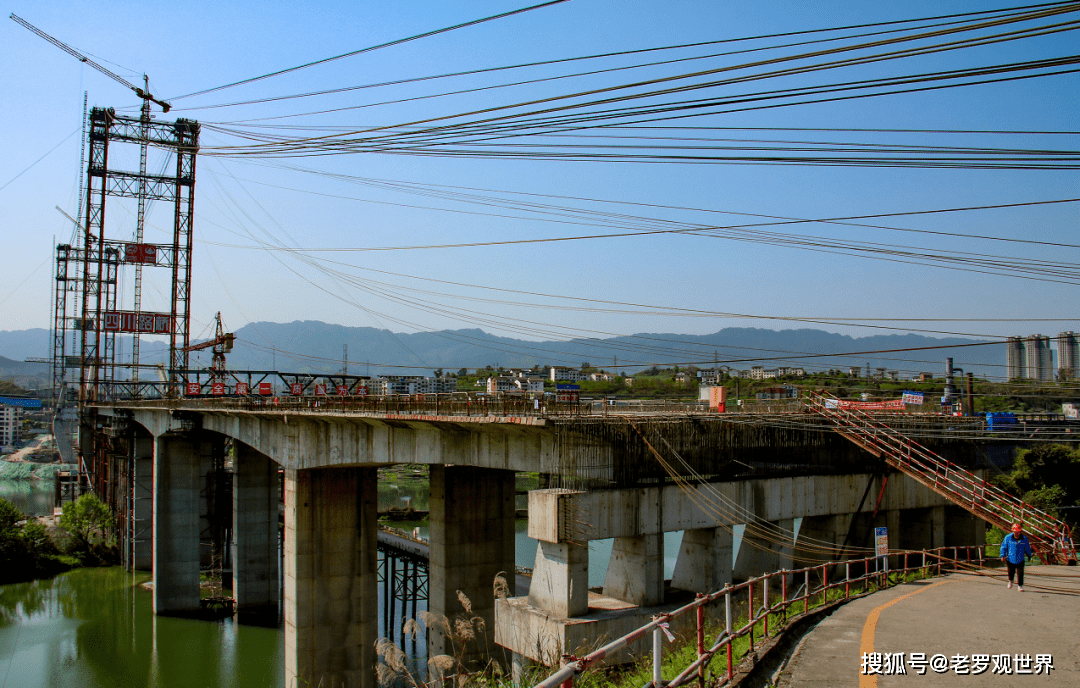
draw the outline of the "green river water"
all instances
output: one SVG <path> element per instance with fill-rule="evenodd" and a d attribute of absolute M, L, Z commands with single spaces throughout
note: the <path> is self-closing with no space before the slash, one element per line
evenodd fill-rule
<path fill-rule="evenodd" d="M 153 616 L 152 593 L 138 585 L 150 577 L 144 573 L 132 574 L 116 567 L 76 570 L 49 580 L 0 586 L 0 688 L 94 688 L 145 687 L 210 688 L 225 687 L 276 688 L 283 685 L 283 629 L 241 625 L 232 620 L 204 621 Z M 44 514 L 52 512 L 52 486 L 29 481 L 0 481 L 0 497 L 10 499 L 24 512 Z M 380 509 L 408 499 L 415 508 L 427 509 L 426 485 L 380 485 Z M 602 586 L 611 548 L 611 540 L 590 542 L 590 586 Z M 527 536 L 527 521 L 517 521 L 516 558 L 518 566 L 533 566 L 537 543 Z M 670 578 L 682 533 L 670 533 L 665 539 L 665 575 Z M 411 531 L 415 526 L 426 537 L 427 522 L 394 524 Z M 380 633 L 385 635 L 385 622 L 380 618 Z M 418 644 L 419 655 L 425 651 L 422 638 Z M 382 589 L 378 593 L 381 606 Z"/>

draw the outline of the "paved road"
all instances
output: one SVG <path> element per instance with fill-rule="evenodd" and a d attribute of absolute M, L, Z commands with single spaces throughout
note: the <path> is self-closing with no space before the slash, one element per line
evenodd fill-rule
<path fill-rule="evenodd" d="M 959 574 L 903 585 L 846 604 L 816 626 L 797 647 L 779 681 L 780 688 L 858 687 L 868 688 L 981 686 L 1031 688 L 1038 686 L 1080 686 L 1080 567 L 1029 566 L 1024 592 L 1007 588 L 1003 579 Z M 957 655 L 968 656 L 967 671 L 971 670 L 972 655 L 991 655 L 988 668 L 978 675 L 958 674 L 952 665 L 941 674 L 928 667 L 921 676 L 911 664 L 911 653 L 925 653 L 927 660 L 938 653 L 952 660 Z M 905 674 L 861 675 L 863 653 L 903 653 Z M 1034 671 L 1036 655 L 1052 655 L 1053 670 L 1031 675 L 1016 673 L 1015 659 L 1015 655 L 1030 655 Z M 1011 674 L 994 673 L 994 655 L 1010 654 Z"/>

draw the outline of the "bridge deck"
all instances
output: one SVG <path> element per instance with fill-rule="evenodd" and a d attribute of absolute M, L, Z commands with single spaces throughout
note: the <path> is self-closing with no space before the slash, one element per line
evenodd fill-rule
<path fill-rule="evenodd" d="M 864 688 L 908 685 L 947 686 L 978 686 L 1080 685 L 1080 639 L 1075 630 L 1080 608 L 1080 569 L 1062 566 L 1028 566 L 1024 592 L 1007 588 L 1002 569 L 995 570 L 999 577 L 978 576 L 960 573 L 899 586 L 850 602 L 819 623 L 796 648 L 777 684 L 782 687 L 857 686 Z M 993 674 L 994 662 L 979 676 L 958 674 L 951 665 L 955 655 L 971 656 L 977 654 L 998 655 L 1030 655 L 1034 669 L 1036 654 L 1051 654 L 1054 668 L 1047 676 L 1017 674 L 1015 664 L 1010 674 Z M 861 675 L 863 653 L 904 653 L 906 675 Z M 928 667 L 921 677 L 910 664 L 911 653 L 924 653 L 927 660 L 938 653 L 949 658 L 950 667 L 940 674 Z"/>

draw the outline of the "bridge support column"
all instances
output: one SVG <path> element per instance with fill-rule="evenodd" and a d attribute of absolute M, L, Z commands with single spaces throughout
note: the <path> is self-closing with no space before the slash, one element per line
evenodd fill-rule
<path fill-rule="evenodd" d="M 945 511 L 945 534 L 944 541 L 947 546 L 966 546 L 983 545 L 985 541 L 986 522 L 958 506 L 946 506 Z"/>
<path fill-rule="evenodd" d="M 890 550 L 900 549 L 901 521 L 901 511 L 897 509 L 890 509 L 884 513 L 885 519 L 885 525 L 887 529 L 889 546 Z M 902 557 L 898 555 L 891 555 L 889 558 L 889 570 L 896 570 L 902 566 Z"/>
<path fill-rule="evenodd" d="M 461 466 L 433 465 L 430 470 L 430 514 L 429 610 L 452 620 L 466 613 L 458 596 L 459 591 L 469 599 L 472 611 L 466 617 L 482 617 L 490 634 L 494 627 L 494 578 L 500 574 L 505 577 L 512 594 L 515 583 L 515 534 L 514 471 Z M 428 655 L 453 654 L 449 639 L 435 628 L 430 631 Z M 471 644 L 465 655 L 467 667 L 486 658 L 486 649 L 479 640 Z"/>
<path fill-rule="evenodd" d="M 766 572 L 771 572 L 779 569 L 777 556 L 772 540 L 778 537 L 774 522 L 757 522 L 746 524 L 733 569 L 733 579 L 744 580 L 759 576 Z"/>
<path fill-rule="evenodd" d="M 672 587 L 702 593 L 709 593 L 721 588 L 732 580 L 732 552 L 733 538 L 730 528 L 719 527 L 685 530 L 680 549 L 673 574 Z"/>
<path fill-rule="evenodd" d="M 153 531 L 154 457 L 155 440 L 152 436 L 138 435 L 134 441 L 133 511 L 133 526 L 132 557 L 131 562 L 135 570 L 151 571 L 153 567 Z"/>
<path fill-rule="evenodd" d="M 200 446 L 196 436 L 164 434 L 156 439 L 154 450 L 153 495 L 153 566 L 154 583 L 153 602 L 155 613 L 160 614 L 197 612 L 200 608 L 199 579 L 200 572 L 199 553 L 199 528 Z"/>
<path fill-rule="evenodd" d="M 803 519 L 799 531 L 800 546 L 805 547 L 793 556 L 794 561 L 799 567 L 816 565 L 823 562 L 846 558 L 840 552 L 848 535 L 853 519 L 853 514 L 839 514 L 826 516 L 807 517 Z M 860 546 L 858 542 L 851 541 L 848 546 Z"/>
<path fill-rule="evenodd" d="M 569 618 L 588 614 L 588 542 L 574 543 L 552 543 L 539 541 L 528 598 L 529 604 L 560 618 Z"/>
<path fill-rule="evenodd" d="M 375 688 L 376 642 L 378 631 L 377 580 L 377 477 L 375 468 L 330 468 L 286 471 L 285 484 L 285 554 L 284 558 L 285 686 L 326 685 Z"/>
<path fill-rule="evenodd" d="M 929 508 L 930 516 L 931 548 L 936 548 L 945 546 L 945 507 L 943 506 Z"/>
<path fill-rule="evenodd" d="M 604 595 L 625 601 L 638 606 L 650 606 L 662 604 L 664 596 L 664 580 L 663 533 L 614 538 L 611 555 L 605 579 Z"/>
<path fill-rule="evenodd" d="M 278 572 L 278 480 L 277 463 L 245 444 L 237 442 L 236 447 L 233 483 L 233 592 L 239 614 L 256 613 L 276 622 L 279 597 Z"/>
<path fill-rule="evenodd" d="M 899 544 L 902 548 L 919 550 L 928 549 L 944 546 L 945 526 L 944 520 L 945 514 L 945 507 L 938 507 L 903 510 Z"/>
<path fill-rule="evenodd" d="M 777 570 L 789 570 L 793 568 L 795 546 L 798 541 L 799 534 L 795 528 L 795 518 L 777 520 L 777 536 L 778 542 L 774 542 L 773 547 Z"/>

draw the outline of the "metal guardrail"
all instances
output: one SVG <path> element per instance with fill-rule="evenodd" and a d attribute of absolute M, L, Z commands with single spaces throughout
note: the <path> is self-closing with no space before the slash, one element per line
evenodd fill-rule
<path fill-rule="evenodd" d="M 924 579 L 929 569 L 936 569 L 937 576 L 949 566 L 954 570 L 958 561 L 974 562 L 981 566 L 985 560 L 985 545 L 979 546 L 945 547 L 922 551 L 890 552 L 890 556 L 903 557 L 903 566 L 895 570 L 870 571 L 870 566 L 877 558 L 828 562 L 811 567 L 769 573 L 737 585 L 729 585 L 711 594 L 699 594 L 695 600 L 669 613 L 658 615 L 650 622 L 582 658 L 566 655 L 564 666 L 546 679 L 536 684 L 533 688 L 572 688 L 576 677 L 593 665 L 652 632 L 653 681 L 649 686 L 675 688 L 696 679 L 699 685 L 704 685 L 705 669 L 716 655 L 726 648 L 726 681 L 730 682 L 734 675 L 735 659 L 732 644 L 737 639 L 748 635 L 753 652 L 755 630 L 760 624 L 762 628 L 760 639 L 770 636 L 769 615 L 781 614 L 786 625 L 791 606 L 802 605 L 802 614 L 809 613 L 811 597 L 821 596 L 823 604 L 828 602 L 828 590 L 843 588 L 845 600 L 850 597 L 852 584 L 877 580 L 882 587 L 890 587 L 888 574 L 920 571 Z M 662 681 L 663 655 L 663 638 L 670 620 L 692 612 L 696 615 L 697 657 L 676 678 L 666 682 Z M 706 651 L 704 643 L 705 606 L 724 599 L 724 628 L 713 645 Z M 748 595 L 748 621 L 740 628 L 733 628 L 732 596 L 743 591 Z M 828 571 L 839 567 L 845 568 L 845 578 L 832 582 L 828 581 Z M 801 576 L 802 584 L 789 598 L 787 588 L 789 579 L 794 580 Z M 769 594 L 770 583 L 779 578 L 780 600 Z M 854 579 L 850 577 L 851 565 L 863 566 L 866 573 Z M 918 566 L 909 566 L 912 555 L 917 558 Z M 773 636 L 784 629 L 773 628 Z"/>

